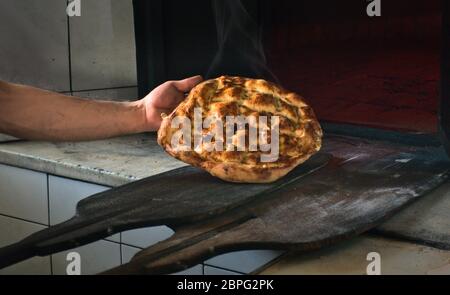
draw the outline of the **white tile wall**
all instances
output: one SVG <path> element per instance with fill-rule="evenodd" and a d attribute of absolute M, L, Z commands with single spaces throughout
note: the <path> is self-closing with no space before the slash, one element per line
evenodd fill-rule
<path fill-rule="evenodd" d="M 0 79 L 6 81 L 27 84 L 47 89 L 64 92 L 133 86 L 137 86 L 133 14 L 132 9 L 132 0 L 91 0 L 81 1 L 81 16 L 66 17 L 66 0 L 1 0 L 0 5 L 0 34 L 2 38 L 0 45 Z"/>
<path fill-rule="evenodd" d="M 142 250 L 142 249 L 121 244 L 122 250 L 121 249 L 122 258 L 122 263 L 128 263 L 132 259 L 135 254 Z"/>
<path fill-rule="evenodd" d="M 197 265 L 188 269 L 175 273 L 172 274 L 174 275 L 203 275 L 203 266 L 201 265 Z"/>
<path fill-rule="evenodd" d="M 130 261 L 135 254 L 142 250 L 139 248 L 133 247 L 125 245 L 122 245 L 122 263 L 126 263 Z M 202 275 L 203 273 L 202 265 L 197 265 L 190 268 L 179 272 L 173 274 L 175 275 Z"/>
<path fill-rule="evenodd" d="M 43 224 L 48 224 L 48 211 L 47 188 L 47 178 L 46 174 L 29 170 L 14 167 L 6 165 L 0 164 L 0 214 L 16 217 Z"/>
<path fill-rule="evenodd" d="M 53 225 L 67 220 L 74 216 L 76 211 L 76 206 L 79 201 L 89 196 L 109 189 L 109 187 L 69 179 L 50 175 L 48 180 L 49 188 L 50 216 L 50 224 Z M 120 242 L 120 234 L 116 234 L 108 238 L 108 239 L 113 241 Z"/>
<path fill-rule="evenodd" d="M 220 255 L 205 261 L 205 264 L 212 266 L 216 266 L 230 270 L 239 272 L 244 273 L 249 273 L 268 263 L 279 256 L 283 253 L 282 251 L 266 250 L 246 250 L 244 251 L 240 251 L 232 252 Z"/>
<path fill-rule="evenodd" d="M 0 238 L 0 248 L 16 242 L 35 232 L 36 232 L 45 228 L 45 226 L 39 225 L 33 223 L 20 220 L 3 216 L 0 215 L 0 227 L 1 231 Z M 1 275 L 7 274 L 26 275 L 37 274 L 46 275 L 51 274 L 50 259 L 49 257 L 35 257 L 0 270 Z"/>
<path fill-rule="evenodd" d="M 70 17 L 70 23 L 72 75 L 73 91 L 103 88 L 112 88 L 122 86 L 137 86 L 133 16 L 132 9 L 132 0 L 91 0 L 89 1 L 82 1 L 81 16 Z"/>
<path fill-rule="evenodd" d="M 67 255 L 70 252 L 76 252 L 80 254 L 81 262 L 81 274 L 87 275 L 92 274 L 96 274 L 100 272 L 108 270 L 121 264 L 120 248 L 120 244 L 108 241 L 102 240 L 84 246 L 52 255 L 53 274 L 64 275 L 68 266 Z"/>
<path fill-rule="evenodd" d="M 57 91 L 70 91 L 67 19 L 65 13 L 66 1 L 56 0 L 41 0 L 37 1 L 31 0 L 1 0 L 0 5 L 0 34 L 1 38 L 0 47 L 0 79 L 17 83 L 27 84 Z"/>

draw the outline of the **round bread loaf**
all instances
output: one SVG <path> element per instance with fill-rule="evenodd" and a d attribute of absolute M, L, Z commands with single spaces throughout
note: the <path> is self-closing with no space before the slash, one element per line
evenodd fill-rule
<path fill-rule="evenodd" d="M 205 170 L 215 176 L 227 181 L 235 182 L 262 183 L 272 182 L 280 178 L 305 161 L 321 148 L 322 136 L 322 130 L 311 107 L 307 105 L 302 97 L 265 80 L 223 76 L 218 78 L 205 81 L 193 88 L 185 100 L 169 115 L 164 117 L 162 124 L 158 132 L 158 143 L 172 156 L 182 161 Z M 258 118 L 265 115 L 269 124 L 275 116 L 278 120 L 278 154 L 275 161 L 262 161 L 262 155 L 269 153 L 258 150 L 252 150 L 247 142 L 244 151 L 227 149 L 228 145 L 221 151 L 207 149 L 194 144 L 194 135 L 190 138 L 191 142 L 187 143 L 193 149 L 185 150 L 172 146 L 172 136 L 181 129 L 173 126 L 173 119 L 177 117 L 189 118 L 193 123 L 196 108 L 201 110 L 202 120 L 213 115 L 225 122 L 227 116 L 248 116 Z M 212 130 L 210 128 L 201 131 L 203 137 Z M 244 135 L 248 142 L 249 136 L 247 129 Z M 227 142 L 225 130 L 222 142 Z M 268 143 L 272 140 L 268 131 L 269 138 Z M 262 123 L 257 119 L 257 125 Z"/>

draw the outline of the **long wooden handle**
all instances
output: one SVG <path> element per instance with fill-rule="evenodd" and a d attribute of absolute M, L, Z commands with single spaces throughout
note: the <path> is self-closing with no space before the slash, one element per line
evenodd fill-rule
<path fill-rule="evenodd" d="M 249 202 L 264 193 L 272 192 L 319 169 L 327 164 L 330 158 L 329 154 L 318 154 L 280 181 L 270 184 L 233 184 L 220 181 L 214 178 L 205 172 L 192 167 L 185 167 L 145 179 L 120 187 L 93 195 L 79 202 L 77 206 L 77 213 L 72 219 L 36 233 L 22 241 L 4 248 L 0 249 L 0 268 L 5 267 L 35 255 L 47 255 L 80 246 L 106 237 L 119 232 L 143 227 L 161 225 L 175 226 L 179 224 L 192 224 L 241 206 Z M 212 190 L 216 193 L 214 200 L 208 201 Z"/>
<path fill-rule="evenodd" d="M 108 231 L 108 225 L 101 222 L 86 223 L 86 221 L 75 217 L 67 221 L 49 228 L 39 231 L 16 243 L 0 248 L 0 269 L 38 255 L 43 256 L 76 247 L 80 245 L 89 243 L 110 235 Z"/>
<path fill-rule="evenodd" d="M 242 247 L 249 239 L 245 237 L 249 227 L 251 227 L 253 218 L 244 212 L 241 212 L 234 216 L 235 221 L 228 223 L 226 222 L 234 219 L 227 216 L 214 220 L 208 223 L 189 226 L 177 232 L 170 238 L 146 249 L 136 254 L 130 262 L 107 271 L 101 274 L 112 275 L 139 274 L 168 274 L 184 270 L 209 258 L 231 250 L 237 246 Z"/>
<path fill-rule="evenodd" d="M 0 269 L 6 267 L 35 256 L 34 248 L 27 244 L 22 244 L 18 243 L 20 244 L 15 244 L 1 248 L 0 249 Z"/>

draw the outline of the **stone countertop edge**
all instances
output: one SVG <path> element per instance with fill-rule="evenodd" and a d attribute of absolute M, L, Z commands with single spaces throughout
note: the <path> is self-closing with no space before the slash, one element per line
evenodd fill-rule
<path fill-rule="evenodd" d="M 0 164 L 10 165 L 15 167 L 33 170 L 54 175 L 111 187 L 119 186 L 150 176 L 187 165 L 167 155 L 157 144 L 155 135 L 139 134 L 96 141 L 73 143 L 61 143 L 20 141 L 4 143 L 0 143 Z"/>
<path fill-rule="evenodd" d="M 99 168 L 94 168 L 87 166 L 71 164 L 66 162 L 52 160 L 32 155 L 21 154 L 2 150 L 0 145 L 0 163 L 20 168 L 28 169 L 63 177 L 71 178 L 77 180 L 113 187 L 119 186 L 139 179 L 138 177 L 126 176 Z"/>

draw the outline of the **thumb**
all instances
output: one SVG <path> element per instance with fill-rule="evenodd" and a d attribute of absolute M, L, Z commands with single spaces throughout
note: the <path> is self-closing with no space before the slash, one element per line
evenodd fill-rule
<path fill-rule="evenodd" d="M 174 81 L 173 84 L 178 91 L 183 92 L 187 92 L 189 91 L 203 80 L 202 76 L 198 75 L 182 80 Z"/>

